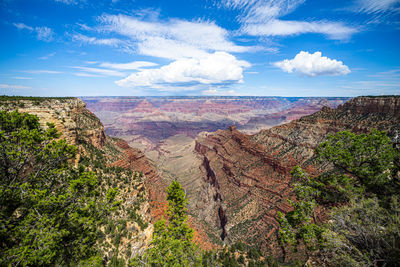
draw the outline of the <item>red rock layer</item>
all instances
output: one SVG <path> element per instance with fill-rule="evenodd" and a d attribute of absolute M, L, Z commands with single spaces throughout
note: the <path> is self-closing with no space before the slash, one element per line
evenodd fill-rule
<path fill-rule="evenodd" d="M 272 235 L 278 224 L 275 218 L 277 211 L 287 212 L 291 209 L 286 200 L 289 196 L 290 171 L 295 165 L 296 161 L 288 162 L 283 164 L 272 155 L 266 152 L 266 148 L 262 145 L 251 141 L 249 136 L 237 131 L 235 126 L 226 131 L 218 131 L 213 134 L 197 140 L 196 151 L 205 157 L 202 168 L 205 174 L 204 179 L 215 188 L 214 199 L 216 203 L 213 216 L 205 216 L 201 214 L 206 222 L 221 228 L 220 235 L 225 242 L 233 242 L 239 240 L 245 240 L 252 244 L 260 243 Z M 198 207 L 200 211 L 202 207 L 200 203 Z"/>
<path fill-rule="evenodd" d="M 166 189 L 168 185 L 166 181 L 160 176 L 156 169 L 148 160 L 145 156 L 140 150 L 130 147 L 127 142 L 123 140 L 119 140 L 117 143 L 117 146 L 122 149 L 124 156 L 113 163 L 113 166 L 117 166 L 125 168 L 134 170 L 142 173 L 145 175 L 144 182 L 149 199 L 149 202 L 151 206 L 152 217 L 157 220 L 158 219 L 165 215 L 166 205 Z"/>

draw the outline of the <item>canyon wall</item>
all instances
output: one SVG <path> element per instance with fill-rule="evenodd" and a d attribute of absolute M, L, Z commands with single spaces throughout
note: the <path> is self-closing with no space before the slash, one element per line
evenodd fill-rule
<path fill-rule="evenodd" d="M 197 218 L 209 227 L 217 239 L 218 235 L 225 243 L 231 243 L 242 240 L 249 244 L 258 246 L 266 252 L 280 253 L 278 244 L 276 241 L 278 224 L 276 220 L 277 211 L 288 212 L 291 208 L 286 200 L 293 197 L 291 193 L 291 178 L 290 171 L 296 164 L 304 168 L 310 173 L 317 173 L 320 167 L 314 160 L 314 150 L 319 143 L 326 139 L 329 134 L 344 130 L 350 130 L 356 132 L 367 132 L 374 128 L 387 131 L 388 135 L 396 139 L 400 130 L 400 97 L 359 97 L 349 101 L 335 109 L 325 107 L 313 114 L 288 123 L 265 130 L 253 135 L 243 134 L 234 127 L 212 133 L 204 133 L 196 138 L 195 150 L 202 158 L 201 172 L 204 185 L 197 199 L 194 211 Z"/>

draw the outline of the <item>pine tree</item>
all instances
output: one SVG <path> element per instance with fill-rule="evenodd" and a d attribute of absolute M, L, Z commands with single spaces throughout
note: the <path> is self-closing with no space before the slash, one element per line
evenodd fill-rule
<path fill-rule="evenodd" d="M 307 250 L 319 250 L 320 261 L 336 266 L 400 266 L 400 214 L 399 210 L 400 182 L 400 150 L 384 132 L 372 129 L 370 133 L 355 134 L 349 131 L 344 131 L 328 137 L 326 141 L 320 144 L 316 150 L 319 161 L 333 168 L 316 177 L 309 177 L 301 168 L 297 167 L 291 172 L 296 182 L 293 187 L 297 198 L 297 202 L 290 202 L 294 210 L 286 214 L 278 213 L 278 220 L 280 224 L 280 239 L 284 252 L 286 246 L 296 248 L 301 243 L 305 244 Z M 330 211 L 330 219 L 328 223 L 318 225 L 313 211 L 319 205 Z"/>
<path fill-rule="evenodd" d="M 155 223 L 152 243 L 152 247 L 142 256 L 135 259 L 131 262 L 132 267 L 140 265 L 145 266 L 200 266 L 201 262 L 200 255 L 200 251 L 197 245 L 193 243 L 193 229 L 187 224 L 187 200 L 183 188 L 177 181 L 173 181 L 167 189 L 167 193 L 168 207 L 167 212 L 168 220 L 162 219 Z"/>
<path fill-rule="evenodd" d="M 99 200 L 97 188 L 98 182 L 97 176 L 92 172 L 87 172 L 82 168 L 76 169 L 67 162 L 75 157 L 76 147 L 67 144 L 65 140 L 56 140 L 59 136 L 53 124 L 48 124 L 47 131 L 41 128 L 37 116 L 25 113 L 0 111 L 0 266 L 71 266 L 86 265 L 97 266 L 102 264 L 102 258 L 96 246 L 98 227 L 103 217 L 110 207 L 107 203 Z M 108 198 L 108 202 L 112 202 L 114 198 Z"/>

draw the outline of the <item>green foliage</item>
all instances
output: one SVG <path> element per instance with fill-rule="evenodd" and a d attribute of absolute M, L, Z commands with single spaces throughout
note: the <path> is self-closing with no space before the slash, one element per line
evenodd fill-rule
<path fill-rule="evenodd" d="M 199 248 L 193 243 L 193 229 L 190 228 L 187 223 L 187 200 L 182 187 L 177 181 L 173 181 L 170 185 L 167 190 L 168 210 L 167 208 L 168 221 L 163 219 L 156 222 L 154 226 L 154 230 L 152 243 L 152 247 L 141 257 L 136 257 L 131 263 L 131 265 L 136 266 L 140 265 L 147 266 L 200 266 L 201 263 L 200 252 Z"/>
<path fill-rule="evenodd" d="M 400 262 L 400 207 L 397 198 L 392 198 L 391 208 L 385 208 L 380 205 L 380 201 L 376 198 L 364 198 L 356 201 L 354 200 L 347 206 L 333 210 L 330 226 L 330 229 L 345 241 L 339 246 L 333 247 L 331 243 L 335 244 L 336 240 L 331 238 L 330 245 L 333 251 L 327 251 L 328 256 L 336 262 L 342 264 L 352 263 L 352 261 L 363 262 L 367 265 L 380 265 L 384 263 L 390 266 L 397 266 Z"/>
<path fill-rule="evenodd" d="M 24 113 L 0 111 L 0 262 L 0 266 L 15 265 L 33 266 L 44 265 L 86 265 L 98 266 L 102 265 L 102 258 L 96 245 L 97 237 L 97 229 L 102 222 L 102 218 L 107 215 L 112 206 L 113 196 L 103 202 L 97 199 L 98 194 L 97 187 L 99 183 L 96 175 L 92 172 L 86 172 L 83 168 L 75 169 L 67 162 L 75 157 L 76 147 L 68 145 L 64 140 L 53 140 L 59 135 L 52 124 L 48 124 L 47 130 L 42 129 L 36 116 Z"/>
<path fill-rule="evenodd" d="M 340 132 L 335 135 L 330 135 L 327 140 L 320 145 L 317 150 L 317 154 L 321 160 L 330 162 L 335 166 L 337 170 L 345 174 L 351 175 L 356 177 L 362 185 L 366 186 L 368 190 L 376 193 L 385 194 L 389 188 L 388 185 L 392 183 L 392 176 L 397 174 L 391 171 L 395 164 L 394 160 L 396 152 L 390 139 L 384 132 L 373 129 L 369 134 L 356 134 L 349 131 Z"/>
<path fill-rule="evenodd" d="M 62 100 L 75 99 L 75 97 L 42 97 L 24 96 L 11 96 L 4 95 L 0 96 L 0 101 L 13 101 L 26 100 L 40 102 L 38 101 L 52 100 L 56 99 L 57 100 Z"/>
<path fill-rule="evenodd" d="M 309 178 L 306 173 L 297 166 L 292 171 L 292 175 L 300 182 L 294 185 L 294 191 L 299 201 L 292 201 L 289 199 L 289 203 L 294 209 L 285 215 L 278 211 L 278 221 L 280 225 L 279 234 L 279 239 L 282 246 L 286 246 L 289 245 L 295 252 L 300 242 L 304 243 L 308 250 L 315 250 L 319 248 L 323 242 L 322 234 L 325 229 L 321 226 L 315 224 L 315 216 L 314 211 L 317 204 L 316 199 L 320 197 L 321 193 L 317 188 L 321 188 L 321 182 Z"/>
<path fill-rule="evenodd" d="M 398 266 L 400 262 L 400 215 L 399 202 L 400 190 L 399 181 L 400 151 L 383 132 L 373 130 L 367 134 L 356 134 L 346 131 L 331 135 L 316 150 L 318 157 L 322 163 L 329 163 L 333 168 L 317 177 L 309 177 L 300 167 L 295 167 L 292 174 L 297 182 L 293 187 L 297 197 L 297 202 L 290 202 L 294 209 L 285 215 L 279 212 L 278 219 L 280 226 L 280 241 L 284 247 L 288 245 L 295 249 L 300 242 L 305 244 L 308 251 L 318 249 L 321 261 L 338 266 L 359 266 L 376 265 Z M 324 205 L 330 212 L 331 218 L 329 223 L 317 225 L 314 215 L 316 205 Z"/>

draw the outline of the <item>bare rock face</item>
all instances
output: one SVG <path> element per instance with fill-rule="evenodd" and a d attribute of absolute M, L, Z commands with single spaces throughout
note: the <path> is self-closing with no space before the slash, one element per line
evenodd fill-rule
<path fill-rule="evenodd" d="M 304 168 L 310 173 L 317 173 L 319 167 L 314 160 L 314 150 L 329 134 L 344 130 L 350 130 L 356 132 L 367 132 L 374 128 L 387 131 L 389 136 L 396 136 L 400 130 L 400 97 L 358 97 L 340 106 L 336 109 L 325 107 L 313 114 L 288 123 L 265 130 L 253 135 L 247 135 L 240 132 L 235 127 L 231 127 L 227 130 L 201 134 L 196 140 L 195 150 L 203 157 L 203 163 L 200 167 L 203 173 L 202 178 L 205 182 L 196 202 L 197 208 L 193 211 L 198 219 L 208 225 L 214 235 L 229 243 L 239 240 L 243 240 L 249 244 L 260 246 L 264 251 L 279 254 L 279 247 L 276 241 L 278 225 L 276 218 L 277 211 L 288 212 L 291 208 L 288 204 L 287 199 L 293 197 L 291 193 L 291 179 L 290 171 L 296 164 Z"/>
<path fill-rule="evenodd" d="M 400 97 L 383 96 L 381 97 L 361 97 L 355 98 L 348 102 L 343 105 L 340 109 L 346 109 L 358 114 L 380 114 L 378 113 L 399 117 L 400 115 Z"/>
<path fill-rule="evenodd" d="M 62 134 L 60 138 L 66 139 L 69 143 L 74 145 L 78 144 L 78 135 L 85 139 L 88 142 L 98 148 L 100 148 L 106 143 L 106 137 L 104 127 L 96 116 L 87 109 L 85 104 L 82 100 L 75 98 L 45 98 L 41 100 L 26 100 L 22 99 L 17 102 L 12 100 L 10 101 L 2 101 L 0 107 L 1 110 L 13 110 L 17 109 L 17 111 L 30 113 L 38 116 L 43 127 L 46 128 L 46 123 L 53 123 L 58 131 Z"/>
<path fill-rule="evenodd" d="M 249 136 L 238 131 L 233 126 L 229 130 L 216 132 L 196 139 L 196 151 L 204 157 L 203 163 L 201 167 L 206 184 L 197 204 L 198 217 L 214 228 L 214 234 L 218 235 L 224 242 L 229 243 L 245 239 L 249 244 L 260 244 L 274 233 L 278 224 L 275 218 L 277 211 L 287 212 L 291 209 L 286 200 L 289 196 L 290 169 L 296 165 L 294 161 L 283 164 L 272 155 L 266 151 L 266 147 L 251 140 Z"/>

